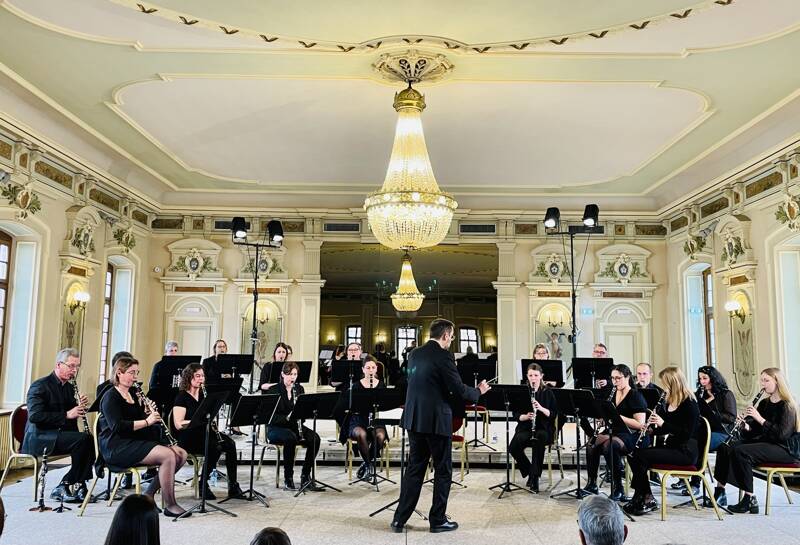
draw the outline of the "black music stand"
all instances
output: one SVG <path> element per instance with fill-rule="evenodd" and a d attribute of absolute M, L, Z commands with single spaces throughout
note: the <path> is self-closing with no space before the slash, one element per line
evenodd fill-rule
<path fill-rule="evenodd" d="M 555 382 L 555 388 L 563 388 L 565 385 L 565 377 L 564 362 L 561 360 L 547 360 L 521 359 L 521 371 L 522 383 L 526 384 L 527 372 L 528 366 L 533 363 L 537 364 L 543 369 L 543 383 Z"/>
<path fill-rule="evenodd" d="M 298 367 L 298 377 L 296 383 L 301 384 L 310 383 L 311 372 L 313 363 L 312 361 L 296 361 L 292 360 Z"/>
<path fill-rule="evenodd" d="M 530 411 L 530 396 L 528 387 L 521 385 L 494 385 L 484 396 L 484 405 L 489 409 L 506 411 L 506 480 L 496 485 L 489 487 L 489 490 L 500 488 L 499 500 L 506 492 L 510 493 L 516 490 L 523 490 L 533 495 L 533 491 L 515 484 L 511 480 L 511 467 L 509 447 L 510 443 L 510 432 L 509 423 L 513 410 L 526 413 Z"/>
<path fill-rule="evenodd" d="M 379 491 L 379 482 L 388 482 L 396 484 L 393 480 L 378 474 L 376 465 L 377 451 L 377 445 L 374 434 L 375 423 L 378 412 L 392 410 L 402 406 L 405 401 L 405 393 L 394 389 L 384 388 L 373 388 L 353 391 L 352 387 L 350 391 L 351 412 L 362 414 L 368 414 L 369 423 L 368 428 L 373 428 L 373 437 L 370 460 L 373 470 L 371 474 L 367 474 L 349 483 L 351 485 L 361 482 L 365 482 L 375 487 L 375 491 Z"/>
<path fill-rule="evenodd" d="M 254 490 L 255 451 L 258 426 L 270 422 L 279 403 L 281 397 L 277 394 L 253 394 L 240 397 L 231 417 L 231 426 L 251 426 L 251 457 L 249 487 L 239 498 L 227 498 L 218 503 L 222 503 L 230 499 L 243 499 L 247 501 L 258 501 L 266 507 L 270 507 L 266 495 Z"/>
<path fill-rule="evenodd" d="M 234 375 L 229 378 L 222 378 L 212 381 L 207 382 L 205 385 L 207 392 L 226 392 L 227 394 L 224 403 L 232 408 L 236 403 L 241 395 L 240 393 L 243 380 L 243 377 L 235 375 L 232 371 L 236 368 L 227 368 L 228 374 Z M 228 425 L 227 427 L 230 431 L 230 413 L 228 416 Z"/>
<path fill-rule="evenodd" d="M 246 371 L 252 368 L 253 364 L 253 356 L 250 354 L 234 354 L 227 353 L 217 355 L 217 368 L 221 375 L 229 375 L 232 377 L 239 377 L 242 373 L 242 371 Z"/>
<path fill-rule="evenodd" d="M 587 388 L 596 388 L 596 380 L 606 380 L 607 384 L 611 385 L 610 375 L 615 361 L 611 358 L 583 358 L 573 357 L 571 365 L 574 379 L 574 384 L 576 389 Z"/>
<path fill-rule="evenodd" d="M 202 426 L 204 429 L 204 465 L 208 463 L 209 440 L 211 431 L 211 423 L 223 405 L 228 395 L 228 391 L 223 391 L 210 393 L 203 399 L 185 430 L 194 429 Z M 218 506 L 206 502 L 205 493 L 208 485 L 204 475 L 202 475 L 201 484 L 201 501 L 177 517 L 173 518 L 173 522 L 183 518 L 188 518 L 193 512 L 204 513 L 208 513 L 206 506 L 213 511 L 220 512 L 232 517 L 237 517 L 237 515 Z"/>
<path fill-rule="evenodd" d="M 456 367 L 463 383 L 468 384 L 472 381 L 473 387 L 477 388 L 477 385 L 483 380 L 489 381 L 496 378 L 496 367 L 497 363 L 489 360 L 469 360 L 465 361 L 460 361 Z M 476 448 L 482 446 L 494 451 L 498 450 L 478 438 L 478 418 L 477 401 L 473 406 L 474 436 L 473 440 L 467 442 L 467 446 L 472 446 Z"/>
<path fill-rule="evenodd" d="M 576 487 L 562 492 L 551 494 L 550 498 L 554 498 L 566 495 L 577 499 L 581 499 L 588 495 L 581 486 L 581 471 L 580 450 L 582 447 L 580 440 L 580 427 L 578 423 L 583 415 L 584 407 L 591 411 L 591 406 L 594 399 L 592 392 L 587 390 L 567 389 L 553 389 L 552 391 L 556 399 L 557 405 L 560 413 L 574 417 L 576 425 L 576 447 L 575 451 L 576 469 Z"/>
<path fill-rule="evenodd" d="M 316 436 L 316 426 L 318 418 L 331 419 L 340 395 L 340 392 L 326 392 L 328 393 L 306 394 L 301 394 L 297 396 L 291 416 L 293 420 L 298 420 L 301 422 L 307 418 L 313 418 L 312 430 Z M 305 493 L 307 488 L 316 488 L 317 485 L 321 487 L 323 492 L 326 487 L 339 492 L 343 491 L 316 479 L 316 458 L 312 467 L 311 478 L 298 491 L 295 495 L 295 497 Z M 306 445 L 306 448 L 313 448 L 313 445 Z M 302 441 L 302 437 L 297 438 Z"/>

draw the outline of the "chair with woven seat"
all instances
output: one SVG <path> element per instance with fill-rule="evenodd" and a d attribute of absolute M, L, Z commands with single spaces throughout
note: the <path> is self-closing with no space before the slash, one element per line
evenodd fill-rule
<path fill-rule="evenodd" d="M 485 406 L 474 404 L 465 405 L 465 413 L 475 418 L 479 416 L 481 417 L 483 425 L 484 442 L 487 443 L 490 441 L 489 435 L 490 425 L 490 417 L 489 412 Z M 465 431 L 466 433 L 466 426 Z"/>
<path fill-rule="evenodd" d="M 15 460 L 31 460 L 33 464 L 33 498 L 36 502 L 39 485 L 39 467 L 41 463 L 42 457 L 23 453 L 20 451 L 23 440 L 28 417 L 27 404 L 22 404 L 15 408 L 10 415 L 9 422 L 10 453 L 5 465 L 4 471 L 0 480 L 0 492 L 3 487 L 12 462 Z M 51 462 L 58 459 L 69 457 L 69 455 L 48 455 L 48 461 Z"/>
<path fill-rule="evenodd" d="M 141 494 L 141 476 L 140 472 L 152 469 L 158 469 L 159 465 L 141 465 L 125 468 L 111 465 L 105 460 L 105 469 L 113 475 L 116 474 L 113 487 L 110 493 L 107 505 L 111 506 L 120 486 L 122 478 L 126 473 L 132 473 L 134 480 L 136 494 Z M 92 431 L 94 447 L 96 459 L 100 459 L 101 455 L 99 449 L 98 428 L 102 413 L 98 413 L 92 425 Z M 91 498 L 97 482 L 100 477 L 96 472 L 94 477 L 84 500 L 82 503 L 77 515 L 82 516 Z"/>
<path fill-rule="evenodd" d="M 669 476 L 680 478 L 684 483 L 689 493 L 694 508 L 699 511 L 699 506 L 691 490 L 689 478 L 694 477 L 699 477 L 711 502 L 718 519 L 723 520 L 714 496 L 714 491 L 705 475 L 709 455 L 710 437 L 710 426 L 706 417 L 702 417 L 698 431 L 698 446 L 702 447 L 697 465 L 684 466 L 665 464 L 654 464 L 649 470 L 658 473 L 661 479 L 661 521 L 666 520 L 666 506 L 667 484 Z"/>
<path fill-rule="evenodd" d="M 754 469 L 766 473 L 767 488 L 765 504 L 765 516 L 769 515 L 770 510 L 771 490 L 774 478 L 777 474 L 779 478 L 789 504 L 793 504 L 791 496 L 783 475 L 800 475 L 800 462 L 796 463 L 762 463 Z"/>

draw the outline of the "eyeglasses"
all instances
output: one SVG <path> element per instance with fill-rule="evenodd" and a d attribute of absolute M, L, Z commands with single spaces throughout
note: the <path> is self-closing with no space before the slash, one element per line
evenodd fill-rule
<path fill-rule="evenodd" d="M 615 381 L 622 380 L 626 377 L 620 375 L 618 376 L 611 375 L 613 376 L 610 377 L 612 381 Z"/>
<path fill-rule="evenodd" d="M 80 364 L 67 364 L 64 362 L 58 362 L 58 364 L 63 365 L 71 370 L 79 370 L 80 368 Z"/>
<path fill-rule="evenodd" d="M 128 370 L 123 373 L 134 377 L 135 377 L 139 375 L 141 371 L 137 370 Z"/>

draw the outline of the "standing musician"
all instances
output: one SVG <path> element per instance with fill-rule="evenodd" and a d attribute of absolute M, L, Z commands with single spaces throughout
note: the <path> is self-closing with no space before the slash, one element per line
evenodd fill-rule
<path fill-rule="evenodd" d="M 80 405 L 76 399 L 76 389 L 73 383 L 80 368 L 80 355 L 75 348 L 64 348 L 57 353 L 54 372 L 32 383 L 27 394 L 28 419 L 20 452 L 41 457 L 46 449 L 48 456 L 63 454 L 70 454 L 72 463 L 70 469 L 51 493 L 51 498 L 57 501 L 62 500 L 67 503 L 81 503 L 85 497 L 87 492 L 85 481 L 92 478 L 92 466 L 95 460 L 93 440 L 89 430 L 79 431 L 78 418 L 85 418 L 88 402 L 85 396 L 80 395 Z"/>
<path fill-rule="evenodd" d="M 545 450 L 546 446 L 552 442 L 554 433 L 554 422 L 557 412 L 557 407 L 555 397 L 550 389 L 543 384 L 543 370 L 536 362 L 527 366 L 527 385 L 530 391 L 532 409 L 526 413 L 514 413 L 514 417 L 518 422 L 514 436 L 509 445 L 509 451 L 514 458 L 523 477 L 527 477 L 527 486 L 533 491 L 538 493 L 539 478 L 542 472 Z M 529 461 L 524 451 L 527 446 L 532 446 L 532 460 Z"/>
<path fill-rule="evenodd" d="M 794 458 L 789 450 L 788 440 L 792 434 L 800 430 L 800 421 L 797 405 L 779 368 L 766 368 L 761 372 L 760 379 L 763 397 L 757 405 L 747 407 L 745 417 L 736 422 L 743 427 L 740 441 L 733 442 L 729 445 L 723 443 L 718 451 L 714 475 L 717 481 L 714 495 L 717 502 L 724 506 L 727 502 L 724 486 L 729 483 L 743 491 L 745 495 L 739 503 L 728 508 L 732 512 L 757 514 L 759 510 L 757 500 L 753 492 L 753 467 L 762 463 L 795 464 L 800 461 Z"/>
<path fill-rule="evenodd" d="M 698 452 L 698 447 L 695 435 L 699 418 L 699 409 L 693 393 L 689 388 L 685 377 L 679 368 L 672 366 L 664 369 L 658 374 L 665 391 L 666 408 L 661 410 L 657 407 L 648 420 L 648 425 L 655 427 L 654 433 L 658 435 L 669 434 L 663 446 L 635 449 L 629 458 L 632 475 L 632 485 L 635 490 L 634 498 L 623 507 L 627 513 L 636 516 L 642 515 L 658 508 L 658 504 L 653 497 L 648 476 L 648 470 L 652 465 L 665 463 L 683 466 L 690 466 L 696 463 Z"/>
<path fill-rule="evenodd" d="M 160 360 L 154 364 L 151 374 L 149 384 L 149 390 L 153 390 L 167 385 L 162 385 L 159 383 L 160 377 L 158 372 L 162 364 L 162 360 Z M 173 340 L 170 340 L 165 343 L 164 356 L 174 356 L 178 355 L 179 347 L 177 342 Z"/>
<path fill-rule="evenodd" d="M 610 399 L 614 404 L 627 429 L 613 433 L 613 442 L 608 431 L 600 432 L 593 443 L 591 443 L 587 454 L 588 482 L 584 490 L 589 493 L 595 494 L 599 492 L 597 482 L 599 463 L 601 453 L 605 458 L 607 467 L 611 470 L 613 465 L 613 474 L 611 499 L 615 501 L 622 501 L 624 497 L 624 489 L 622 483 L 624 470 L 623 457 L 633 451 L 641 430 L 645 424 L 647 409 L 646 402 L 637 389 L 633 388 L 632 372 L 627 365 L 620 364 L 613 367 L 610 375 L 614 388 L 614 398 Z"/>
<path fill-rule="evenodd" d="M 458 524 L 446 519 L 446 510 L 452 477 L 451 447 L 452 443 L 453 405 L 463 411 L 464 402 L 476 403 L 481 395 L 491 388 L 484 379 L 476 389 L 463 384 L 456 368 L 453 354 L 448 350 L 454 338 L 454 323 L 444 319 L 436 319 L 431 324 L 429 334 L 430 340 L 423 346 L 412 351 L 408 363 L 408 387 L 405 405 L 401 420 L 401 426 L 408 430 L 410 450 L 408 464 L 402 483 L 400 497 L 391 526 L 392 531 L 399 533 L 403 531 L 405 524 L 415 508 L 419 498 L 428 461 L 432 459 L 434 470 L 433 500 L 429 515 L 430 531 L 436 533 L 458 529 Z"/>
<path fill-rule="evenodd" d="M 269 362 L 263 366 L 260 374 L 259 385 L 259 390 L 262 394 L 266 394 L 269 389 L 276 385 L 276 383 L 268 383 L 273 365 L 283 365 L 286 361 L 290 353 L 290 348 L 286 343 L 278 342 L 274 347 L 272 362 Z"/>
<path fill-rule="evenodd" d="M 101 418 L 99 424 L 99 445 L 103 457 L 109 464 L 119 467 L 131 467 L 141 465 L 159 465 L 158 479 L 153 479 L 144 494 L 153 497 L 160 487 L 165 508 L 163 513 L 169 517 L 177 517 L 185 512 L 177 503 L 174 490 L 174 475 L 186 461 L 187 452 L 178 446 L 166 446 L 158 443 L 157 438 L 161 435 L 152 430 L 151 426 L 162 424 L 161 416 L 153 409 L 147 415 L 144 407 L 133 397 L 137 378 L 139 373 L 139 365 L 136 359 L 122 357 L 115 363 L 113 370 L 113 387 L 101 399 Z"/>
<path fill-rule="evenodd" d="M 345 416 L 341 423 L 339 438 L 341 443 L 345 444 L 347 439 L 353 439 L 357 444 L 358 449 L 363 461 L 357 472 L 357 477 L 361 480 L 369 471 L 370 475 L 375 469 L 371 464 L 373 445 L 375 450 L 375 460 L 379 459 L 383 448 L 388 438 L 387 429 L 382 425 L 369 428 L 368 415 L 361 414 L 351 409 Z M 352 391 L 356 392 L 376 388 L 381 389 L 387 387 L 377 376 L 378 368 L 376 359 L 368 355 L 362 364 L 363 377 L 353 385 Z M 339 405 L 346 410 L 348 403 L 348 392 L 344 392 L 339 399 Z"/>
<path fill-rule="evenodd" d="M 227 343 L 222 339 L 218 339 L 214 344 L 212 348 L 213 355 L 205 359 L 201 362 L 205 377 L 210 382 L 217 381 L 223 378 L 217 364 L 217 357 L 221 354 L 226 354 L 228 350 Z"/>
<path fill-rule="evenodd" d="M 284 490 L 297 490 L 293 479 L 294 471 L 295 448 L 298 443 L 306 446 L 306 454 L 301 473 L 301 488 L 309 481 L 313 464 L 320 447 L 320 436 L 292 415 L 296 400 L 296 396 L 305 393 L 302 385 L 296 382 L 298 377 L 299 369 L 295 362 L 284 362 L 281 373 L 281 382 L 267 389 L 265 394 L 277 394 L 281 396 L 271 421 L 268 425 L 268 440 L 272 443 L 283 445 L 284 449 Z M 312 483 L 305 490 L 320 491 L 321 488 Z"/>
<path fill-rule="evenodd" d="M 198 427 L 190 429 L 185 429 L 190 423 L 201 403 L 205 397 L 204 392 L 205 376 L 203 367 L 198 363 L 188 364 L 181 374 L 180 391 L 175 400 L 173 412 L 173 420 L 177 433 L 178 444 L 188 452 L 198 455 L 205 455 L 205 427 Z M 221 455 L 225 453 L 228 484 L 228 498 L 234 498 L 239 497 L 243 494 L 237 480 L 237 455 L 235 443 L 229 436 L 218 431 L 212 425 L 212 430 L 209 436 L 208 455 L 204 460 L 203 475 L 206 484 L 204 488 L 206 501 L 216 499 L 208 484 L 209 475 L 211 470 L 216 467 Z"/>

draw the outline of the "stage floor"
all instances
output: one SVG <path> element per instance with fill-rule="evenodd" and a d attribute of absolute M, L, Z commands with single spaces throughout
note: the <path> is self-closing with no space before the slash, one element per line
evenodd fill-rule
<path fill-rule="evenodd" d="M 447 513 L 462 526 L 458 531 L 434 536 L 428 533 L 427 523 L 415 515 L 409 522 L 412 527 L 406 536 L 389 532 L 392 513 L 386 511 L 370 519 L 368 513 L 396 499 L 399 493 L 399 485 L 385 484 L 378 493 L 364 484 L 349 485 L 342 466 L 319 466 L 319 478 L 344 492 L 308 493 L 298 498 L 274 487 L 274 470 L 271 463 L 255 487 L 268 495 L 271 508 L 240 500 L 223 504 L 239 516 L 233 519 L 220 514 L 195 515 L 178 523 L 161 516 L 162 544 L 247 545 L 255 533 L 265 526 L 278 526 L 286 531 L 295 545 L 353 545 L 359 543 L 398 545 L 405 543 L 446 543 L 464 545 L 495 543 L 513 543 L 557 545 L 579 543 L 576 521 L 577 501 L 572 499 L 550 499 L 548 493 L 533 495 L 519 491 L 502 498 L 487 488 L 505 479 L 505 472 L 498 469 L 474 469 L 465 479 L 466 488 L 453 487 Z M 762 503 L 762 515 L 726 515 L 720 523 L 711 510 L 696 511 L 692 508 L 669 508 L 667 522 L 661 522 L 656 512 L 629 523 L 629 544 L 717 544 L 734 545 L 767 542 L 776 545 L 800 543 L 800 496 L 793 494 L 795 505 L 789 505 L 782 491 L 773 487 L 773 508 L 769 517 L 763 515 L 765 483 L 757 480 L 757 492 Z M 76 510 L 64 514 L 28 512 L 33 504 L 31 478 L 4 487 L 2 494 L 8 516 L 0 544 L 27 545 L 47 545 L 58 543 L 102 544 L 116 506 L 109 508 L 103 503 L 91 504 L 83 518 L 76 517 Z M 185 509 L 194 504 L 190 487 L 178 487 L 179 502 Z M 418 506 L 425 514 L 430 506 L 431 487 L 425 486 Z M 48 476 L 48 492 L 66 470 L 54 468 Z M 568 471 L 557 489 L 569 488 L 574 482 L 574 471 Z M 239 467 L 239 477 L 244 487 L 249 465 Z M 670 494 L 669 505 L 684 501 L 682 497 Z M 184 468 L 178 477 L 189 478 L 191 468 Z M 729 495 L 734 499 L 737 492 L 729 488 Z M 224 488 L 216 491 L 224 497 Z M 548 486 L 545 477 L 541 487 Z M 400 473 L 392 471 L 393 479 Z"/>

